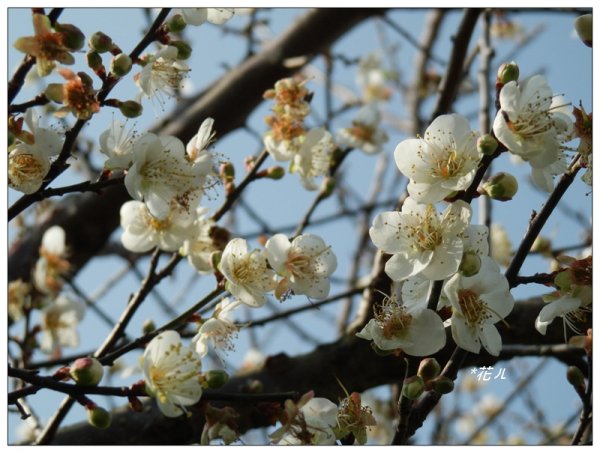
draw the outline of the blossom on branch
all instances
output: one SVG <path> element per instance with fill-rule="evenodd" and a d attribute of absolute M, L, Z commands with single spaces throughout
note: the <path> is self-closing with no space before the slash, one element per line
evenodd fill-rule
<path fill-rule="evenodd" d="M 297 154 L 295 155 L 292 170 L 296 172 L 300 175 L 302 184 L 307 190 L 316 190 L 319 188 L 314 179 L 325 176 L 329 173 L 332 155 L 336 148 L 332 135 L 323 128 L 313 128 L 307 133 Z"/>
<path fill-rule="evenodd" d="M 375 154 L 380 152 L 384 143 L 388 142 L 388 135 L 384 130 L 379 128 L 381 120 L 381 116 L 377 108 L 371 104 L 367 104 L 359 109 L 353 121 L 351 127 L 339 130 L 336 136 L 337 143 L 341 146 L 360 149 L 367 154 Z"/>
<path fill-rule="evenodd" d="M 210 343 L 215 350 L 222 351 L 231 351 L 234 349 L 233 340 L 237 335 L 239 328 L 233 321 L 233 311 L 242 304 L 240 301 L 226 298 L 217 304 L 211 317 L 202 323 L 197 333 L 192 340 L 196 351 L 200 357 L 204 357 L 208 352 L 208 344 Z"/>
<path fill-rule="evenodd" d="M 284 234 L 276 234 L 268 240 L 265 246 L 267 258 L 272 268 L 282 277 L 275 290 L 275 296 L 281 300 L 289 290 L 298 295 L 304 294 L 311 298 L 319 300 L 326 298 L 330 288 L 329 277 L 335 270 L 337 266 L 337 260 L 334 254 L 321 238 L 313 234 L 304 234 L 297 237 L 291 242 Z"/>
<path fill-rule="evenodd" d="M 144 95 L 150 99 L 157 97 L 161 102 L 163 94 L 169 97 L 173 96 L 176 91 L 181 88 L 183 79 L 190 70 L 188 65 L 184 62 L 177 59 L 178 53 L 178 49 L 173 46 L 166 46 L 161 49 L 155 54 L 147 54 L 142 58 L 143 66 L 142 71 L 134 76 L 134 80 Z"/>
<path fill-rule="evenodd" d="M 143 373 L 147 391 L 151 396 L 155 396 L 159 408 L 166 417 L 176 417 L 186 412 L 185 407 L 196 404 L 200 400 L 203 390 L 201 376 L 201 359 L 193 349 L 186 347 L 181 343 L 179 334 L 175 331 L 164 331 L 152 340 L 146 347 L 143 357 Z"/>
<path fill-rule="evenodd" d="M 117 120 L 113 120 L 108 129 L 101 133 L 99 140 L 100 144 L 100 151 L 109 158 L 104 165 L 108 170 L 121 170 L 128 169 L 131 165 L 133 161 L 133 147 L 138 137 L 133 130 L 126 131 L 124 125 Z"/>
<path fill-rule="evenodd" d="M 33 280 L 35 288 L 44 294 L 52 296 L 57 295 L 62 290 L 65 275 L 69 272 L 70 265 L 67 259 L 68 249 L 67 251 L 65 232 L 61 226 L 52 226 L 44 233 L 39 251 L 40 255 L 33 270 Z"/>
<path fill-rule="evenodd" d="M 181 12 L 184 19 L 187 24 L 195 26 L 199 26 L 206 22 L 208 22 L 217 25 L 222 25 L 231 19 L 236 11 L 232 8 L 182 8 Z"/>
<path fill-rule="evenodd" d="M 79 336 L 77 331 L 77 327 L 79 323 L 83 318 L 85 311 L 85 305 L 79 302 L 70 299 L 64 296 L 59 296 L 56 300 L 49 302 L 42 312 L 40 349 L 49 354 L 53 354 L 59 351 L 60 347 L 77 347 L 79 344 Z"/>

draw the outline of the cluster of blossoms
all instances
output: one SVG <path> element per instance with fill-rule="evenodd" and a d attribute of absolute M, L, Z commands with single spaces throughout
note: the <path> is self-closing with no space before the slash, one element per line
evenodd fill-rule
<path fill-rule="evenodd" d="M 373 243 L 383 252 L 392 255 L 385 265 L 385 273 L 395 282 L 392 294 L 376 307 L 374 317 L 357 336 L 373 341 L 378 348 L 385 351 L 400 349 L 409 355 L 426 356 L 437 352 L 444 346 L 446 338 L 442 320 L 437 313 L 427 307 L 431 282 L 445 280 L 437 309 L 448 305 L 453 313 L 449 321 L 454 340 L 459 347 L 478 354 L 482 345 L 491 354 L 498 355 L 501 349 L 501 338 L 494 325 L 510 313 L 514 303 L 507 280 L 500 272 L 498 265 L 489 257 L 488 232 L 486 226 L 470 225 L 472 212 L 471 207 L 462 200 L 450 202 L 441 213 L 435 205 L 459 191 L 467 189 L 473 180 L 481 155 L 477 146 L 475 134 L 470 130 L 466 119 L 456 114 L 439 116 L 427 129 L 423 138 L 405 140 L 397 146 L 394 155 L 398 168 L 409 180 L 408 191 L 410 196 L 404 201 L 401 211 L 384 212 L 377 215 L 369 232 Z"/>

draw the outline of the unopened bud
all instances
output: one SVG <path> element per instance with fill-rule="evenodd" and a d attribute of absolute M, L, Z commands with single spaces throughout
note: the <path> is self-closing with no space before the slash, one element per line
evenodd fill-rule
<path fill-rule="evenodd" d="M 86 54 L 86 58 L 88 66 L 93 70 L 96 71 L 102 68 L 103 64 L 101 56 L 96 52 L 95 51 L 91 51 Z"/>
<path fill-rule="evenodd" d="M 589 47 L 592 47 L 593 27 L 593 23 L 592 14 L 586 14 L 580 16 L 576 18 L 574 23 L 575 29 L 578 35 L 584 44 Z"/>
<path fill-rule="evenodd" d="M 95 32 L 89 39 L 88 44 L 91 49 L 99 53 L 103 53 L 111 50 L 113 46 L 112 39 L 107 35 L 101 32 Z"/>
<path fill-rule="evenodd" d="M 225 182 L 230 181 L 234 181 L 235 175 L 235 169 L 233 164 L 229 162 L 224 162 L 226 163 L 222 163 L 219 169 L 219 175 L 222 181 Z"/>
<path fill-rule="evenodd" d="M 543 255 L 547 255 L 551 253 L 552 244 L 551 240 L 547 238 L 542 236 L 538 236 L 535 240 L 531 247 L 531 251 L 539 253 Z"/>
<path fill-rule="evenodd" d="M 90 386 L 95 386 L 102 380 L 103 374 L 103 367 L 99 361 L 95 358 L 87 357 L 81 358 L 74 361 L 70 368 L 70 375 L 75 382 L 79 385 Z"/>
<path fill-rule="evenodd" d="M 476 253 L 472 252 L 467 252 L 463 254 L 463 256 L 460 265 L 459 270 L 462 275 L 466 277 L 470 277 L 478 273 L 480 269 L 481 265 L 481 260 L 480 256 Z"/>
<path fill-rule="evenodd" d="M 566 374 L 568 382 L 574 387 L 579 390 L 585 390 L 585 380 L 584 376 L 582 372 L 578 367 L 574 366 L 569 366 L 567 370 Z"/>
<path fill-rule="evenodd" d="M 507 201 L 512 199 L 518 190 L 518 183 L 515 177 L 508 173 L 500 172 L 493 176 L 483 184 L 483 189 L 490 198 L 501 201 Z"/>
<path fill-rule="evenodd" d="M 79 50 L 84 46 L 85 42 L 85 36 L 78 27 L 71 24 L 63 24 L 55 23 L 54 28 L 60 35 L 61 42 L 67 49 L 71 51 L 75 51 Z"/>
<path fill-rule="evenodd" d="M 103 408 L 96 406 L 92 408 L 87 408 L 87 416 L 89 424 L 92 426 L 99 429 L 107 429 L 111 424 L 112 418 L 110 412 L 109 412 Z"/>
<path fill-rule="evenodd" d="M 142 331 L 144 335 L 148 334 L 156 330 L 156 326 L 154 322 L 150 319 L 146 319 L 143 324 L 142 327 Z"/>
<path fill-rule="evenodd" d="M 135 118 L 140 116 L 143 112 L 143 108 L 141 104 L 132 100 L 122 102 L 119 106 L 119 109 L 124 116 L 128 118 Z"/>
<path fill-rule="evenodd" d="M 477 146 L 479 151 L 484 155 L 489 155 L 493 154 L 496 150 L 498 146 L 498 142 L 491 134 L 486 134 L 482 136 L 477 140 Z"/>
<path fill-rule="evenodd" d="M 192 50 L 191 46 L 187 43 L 183 41 L 171 41 L 168 45 L 173 46 L 178 49 L 177 59 L 180 60 L 184 60 L 188 59 L 191 55 L 192 54 Z"/>
<path fill-rule="evenodd" d="M 115 75 L 120 77 L 125 75 L 129 73 L 132 67 L 132 61 L 128 54 L 121 53 L 112 58 L 110 69 L 111 73 Z"/>
<path fill-rule="evenodd" d="M 277 180 L 282 179 L 285 175 L 285 170 L 283 167 L 279 166 L 272 166 L 274 167 L 269 167 L 266 171 L 265 177 L 266 177 L 273 180 Z"/>
<path fill-rule="evenodd" d="M 439 375 L 441 368 L 438 362 L 435 358 L 425 358 L 420 362 L 417 374 L 420 377 L 426 382 L 431 380 Z"/>
<path fill-rule="evenodd" d="M 419 376 L 412 376 L 404 380 L 402 391 L 402 395 L 407 398 L 411 400 L 415 400 L 419 398 L 425 389 L 425 385 L 423 379 Z"/>
<path fill-rule="evenodd" d="M 225 371 L 221 370 L 211 370 L 205 373 L 205 381 L 208 388 L 214 389 L 222 387 L 229 379 L 229 375 Z"/>
<path fill-rule="evenodd" d="M 327 198 L 332 195 L 336 185 L 335 179 L 330 177 L 326 177 L 323 181 L 321 185 L 321 194 L 322 198 Z"/>
<path fill-rule="evenodd" d="M 497 82 L 503 85 L 508 83 L 512 81 L 517 81 L 519 77 L 519 67 L 514 61 L 509 63 L 505 63 L 500 66 L 497 73 Z"/>
<path fill-rule="evenodd" d="M 453 391 L 454 387 L 454 381 L 446 376 L 439 376 L 434 379 L 430 383 L 432 390 L 439 394 L 447 394 Z"/>
<path fill-rule="evenodd" d="M 176 14 L 168 21 L 167 26 L 169 31 L 175 33 L 181 32 L 185 29 L 187 24 L 181 14 Z"/>
<path fill-rule="evenodd" d="M 63 95 L 63 85 L 59 83 L 49 83 L 44 92 L 45 96 L 52 101 L 59 103 L 63 103 L 64 96 Z"/>

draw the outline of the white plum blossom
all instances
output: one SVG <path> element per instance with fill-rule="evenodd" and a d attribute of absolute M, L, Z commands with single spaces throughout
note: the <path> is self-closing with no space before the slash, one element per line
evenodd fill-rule
<path fill-rule="evenodd" d="M 7 290 L 7 308 L 9 317 L 14 321 L 18 321 L 23 316 L 25 308 L 30 305 L 32 289 L 30 284 L 20 279 L 9 282 Z"/>
<path fill-rule="evenodd" d="M 200 357 L 204 357 L 208 352 L 208 348 L 209 342 L 214 349 L 220 351 L 230 351 L 234 349 L 233 340 L 237 335 L 239 328 L 233 321 L 233 311 L 242 304 L 240 301 L 225 298 L 216 306 L 212 316 L 202 323 L 197 333 L 192 340 L 196 351 Z"/>
<path fill-rule="evenodd" d="M 70 265 L 66 258 L 67 257 L 66 234 L 62 227 L 56 225 L 47 229 L 42 238 L 42 242 L 39 250 L 40 256 L 36 262 L 33 272 L 33 281 L 37 290 L 48 295 L 55 295 L 60 292 L 64 283 L 64 277 L 70 269 Z"/>
<path fill-rule="evenodd" d="M 463 201 L 459 200 L 449 205 L 442 214 L 438 214 L 433 204 L 419 204 L 409 196 L 403 204 L 401 212 L 395 211 L 380 213 L 374 220 L 369 233 L 374 244 L 385 253 L 394 255 L 386 262 L 385 271 L 393 281 L 401 281 L 418 274 L 430 280 L 442 280 L 452 275 L 458 270 L 464 251 L 462 235 L 471 220 L 471 207 Z"/>
<path fill-rule="evenodd" d="M 505 228 L 500 223 L 493 223 L 490 228 L 491 257 L 503 267 L 507 267 L 510 263 L 513 253 L 512 244 Z"/>
<path fill-rule="evenodd" d="M 381 57 L 380 53 L 373 52 L 367 55 L 359 61 L 358 72 L 356 78 L 357 85 L 361 88 L 362 94 L 362 98 L 367 102 L 374 102 L 387 100 L 391 96 L 391 92 L 390 88 L 386 86 L 386 75 L 385 70 L 382 66 Z"/>
<path fill-rule="evenodd" d="M 248 251 L 248 246 L 246 240 L 239 238 L 235 238 L 230 241 L 225 248 L 222 255 L 219 267 L 221 272 L 226 279 L 226 288 L 233 296 L 238 298 L 243 303 L 253 307 L 258 307 L 266 304 L 266 293 L 274 289 L 276 284 L 274 271 L 267 267 L 267 259 L 262 251 L 256 250 Z"/>
<path fill-rule="evenodd" d="M 368 154 L 374 154 L 382 151 L 382 145 L 388 141 L 388 137 L 385 131 L 379 128 L 381 120 L 381 116 L 378 109 L 372 104 L 367 104 L 360 108 L 356 115 L 351 127 L 339 130 L 336 136 L 336 140 L 339 145 L 360 149 Z"/>
<path fill-rule="evenodd" d="M 148 133 L 135 142 L 133 149 L 133 164 L 129 169 L 124 181 L 128 192 L 133 199 L 144 202 L 153 216 L 159 219 L 163 219 L 170 213 L 173 200 L 189 213 L 196 208 L 200 201 L 206 177 L 202 164 L 197 166 L 188 161 L 183 143 L 175 137 L 169 136 L 158 136 Z"/>
<path fill-rule="evenodd" d="M 336 441 L 336 437 L 333 430 L 337 425 L 337 415 L 338 409 L 337 405 L 325 398 L 316 397 L 311 399 L 299 408 L 299 410 L 294 420 L 290 422 L 287 431 L 278 442 L 278 445 L 334 445 Z"/>
<path fill-rule="evenodd" d="M 29 108 L 25 116 L 25 122 L 29 129 L 29 135 L 27 141 L 22 141 L 9 148 L 8 159 L 8 183 L 10 187 L 26 194 L 34 193 L 40 188 L 51 166 L 50 158 L 59 154 L 63 144 L 63 140 L 58 133 L 52 130 L 40 127 L 33 108 Z"/>
<path fill-rule="evenodd" d="M 180 336 L 176 331 L 164 331 L 154 338 L 146 347 L 143 357 L 143 373 L 147 391 L 151 395 L 156 397 L 158 407 L 166 417 L 176 417 L 186 412 L 185 407 L 196 404 L 200 399 L 202 394 L 201 373 L 201 358 L 194 350 L 185 346 L 181 343 Z"/>
<path fill-rule="evenodd" d="M 432 310 L 428 309 L 426 301 L 411 299 L 402 301 L 400 294 L 400 284 L 395 282 L 392 295 L 383 299 L 382 303 L 374 307 L 374 316 L 360 332 L 356 334 L 360 338 L 372 340 L 380 350 L 391 350 L 402 349 L 407 355 L 418 356 L 427 356 L 435 353 L 444 347 L 446 340 L 446 336 L 442 319 Z"/>
<path fill-rule="evenodd" d="M 442 200 L 455 191 L 466 190 L 474 178 L 481 156 L 476 144 L 476 134 L 470 130 L 468 122 L 465 118 L 457 114 L 448 114 L 437 117 L 426 130 L 424 138 L 408 139 L 397 145 L 394 154 L 395 160 L 399 170 L 410 180 L 407 189 L 411 197 L 422 203 L 434 203 Z"/>
<path fill-rule="evenodd" d="M 198 272 L 204 274 L 214 272 L 212 261 L 213 253 L 217 252 L 221 250 L 211 235 L 211 233 L 216 225 L 211 219 L 204 218 L 208 208 L 203 208 L 199 207 L 197 210 L 197 215 L 190 229 L 189 235 L 182 245 L 181 254 L 188 257 L 189 262 Z"/>
<path fill-rule="evenodd" d="M 321 177 L 326 176 L 329 172 L 332 155 L 336 147 L 331 134 L 323 128 L 312 128 L 306 135 L 298 152 L 294 157 L 293 170 L 300 174 L 302 185 L 308 190 L 316 190 L 319 188 L 314 179 Z"/>
<path fill-rule="evenodd" d="M 556 161 L 562 151 L 559 134 L 570 128 L 571 119 L 556 106 L 552 106 L 554 96 L 545 78 L 540 75 L 535 75 L 518 83 L 513 81 L 504 85 L 499 95 L 500 109 L 494 121 L 493 130 L 498 140 L 505 145 L 510 152 L 516 154 L 530 163 L 533 168 L 544 168 Z"/>
<path fill-rule="evenodd" d="M 126 169 L 131 166 L 133 159 L 133 146 L 138 137 L 132 130 L 126 130 L 124 125 L 114 118 L 108 129 L 101 134 L 99 139 L 100 143 L 100 151 L 109 158 L 104 165 L 108 170 L 117 170 Z"/>
<path fill-rule="evenodd" d="M 201 25 L 206 22 L 208 22 L 217 25 L 222 25 L 231 19 L 235 13 L 234 8 L 182 8 L 181 13 L 186 23 L 190 25 L 197 26 Z"/>
<path fill-rule="evenodd" d="M 581 299 L 567 294 L 566 294 L 549 303 L 542 308 L 535 321 L 535 327 L 542 335 L 546 335 L 547 327 L 558 317 L 562 317 L 565 326 L 571 326 L 572 330 L 577 331 L 575 324 L 580 313 L 585 310 Z"/>
<path fill-rule="evenodd" d="M 514 300 L 510 292 L 508 282 L 495 262 L 490 257 L 483 257 L 481 267 L 478 273 L 470 277 L 466 277 L 460 274 L 455 275 L 447 281 L 444 287 L 444 292 L 452 307 L 451 328 L 454 340 L 459 347 L 474 353 L 479 353 L 482 345 L 491 355 L 498 356 L 502 347 L 502 339 L 494 324 L 502 320 L 513 310 Z"/>
<path fill-rule="evenodd" d="M 120 220 L 123 231 L 121 241 L 126 249 L 136 253 L 143 253 L 157 247 L 161 250 L 170 252 L 178 250 L 189 237 L 192 231 L 193 218 L 188 214 L 176 208 L 172 209 L 168 215 L 162 219 L 155 218 L 150 212 L 146 204 L 132 199 L 122 205 L 120 211 Z"/>
<path fill-rule="evenodd" d="M 190 70 L 187 64 L 183 61 L 177 59 L 178 53 L 178 49 L 173 46 L 167 46 L 162 48 L 154 54 L 147 54 L 142 58 L 144 65 L 141 72 L 134 76 L 134 80 L 142 92 L 147 98 L 151 99 L 155 97 L 161 102 L 163 94 L 169 97 L 173 95 L 176 90 L 182 88 L 182 80 Z"/>
<path fill-rule="evenodd" d="M 55 353 L 60 347 L 77 347 L 79 344 L 79 336 L 77 330 L 79 323 L 83 318 L 85 311 L 85 306 L 80 302 L 73 300 L 61 295 L 47 305 L 42 311 L 41 326 L 41 334 L 40 347 L 42 351 L 51 354 Z"/>
<path fill-rule="evenodd" d="M 283 234 L 276 234 L 268 240 L 265 246 L 267 258 L 272 268 L 282 277 L 275 290 L 275 295 L 279 300 L 290 290 L 298 295 L 303 294 L 318 300 L 326 298 L 330 288 L 329 277 L 335 270 L 337 266 L 337 260 L 334 254 L 321 238 L 313 234 L 304 234 L 294 238 L 292 242 Z"/>

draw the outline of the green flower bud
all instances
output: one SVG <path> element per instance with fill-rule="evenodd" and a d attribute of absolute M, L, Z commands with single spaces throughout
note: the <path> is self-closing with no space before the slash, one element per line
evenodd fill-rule
<path fill-rule="evenodd" d="M 447 394 L 453 391 L 454 387 L 454 381 L 446 376 L 439 376 L 431 381 L 431 386 L 434 391 L 439 394 Z"/>
<path fill-rule="evenodd" d="M 462 260 L 460 264 L 459 270 L 462 275 L 466 277 L 472 276 L 478 273 L 480 269 L 481 265 L 481 260 L 480 256 L 476 253 L 472 252 L 468 252 L 463 254 Z"/>
<path fill-rule="evenodd" d="M 323 198 L 327 198 L 332 195 L 336 185 L 336 182 L 334 178 L 328 177 L 323 180 L 323 181 L 321 185 L 321 195 Z"/>
<path fill-rule="evenodd" d="M 222 163 L 219 169 L 219 173 L 221 180 L 225 182 L 228 181 L 234 181 L 235 175 L 235 168 L 233 164 L 229 162 L 224 162 L 226 163 Z"/>
<path fill-rule="evenodd" d="M 221 370 L 210 370 L 204 374 L 206 385 L 209 388 L 214 389 L 222 387 L 229 380 L 229 375 L 225 371 Z"/>
<path fill-rule="evenodd" d="M 417 372 L 417 376 L 421 377 L 425 382 L 429 381 L 433 379 L 438 376 L 441 370 L 440 364 L 438 362 L 435 358 L 426 358 L 421 361 Z"/>
<path fill-rule="evenodd" d="M 112 419 L 110 412 L 100 407 L 96 406 L 87 410 L 87 415 L 88 421 L 90 425 L 99 429 L 105 429 L 110 427 Z"/>
<path fill-rule="evenodd" d="M 80 358 L 74 361 L 70 368 L 69 374 L 78 385 L 91 386 L 96 386 L 102 380 L 103 374 L 103 367 L 99 361 L 95 358 L 86 357 L 84 358 Z"/>
<path fill-rule="evenodd" d="M 83 85 L 87 87 L 88 88 L 93 89 L 93 80 L 87 73 L 83 72 L 77 72 L 77 74 L 81 80 Z"/>
<path fill-rule="evenodd" d="M 584 44 L 589 47 L 592 47 L 593 29 L 593 23 L 592 14 L 586 14 L 576 18 L 574 23 L 575 29 L 578 35 Z"/>
<path fill-rule="evenodd" d="M 497 73 L 497 82 L 503 85 L 509 82 L 513 81 L 517 81 L 519 77 L 519 67 L 514 61 L 509 63 L 505 63 L 500 66 Z"/>
<path fill-rule="evenodd" d="M 128 55 L 124 53 L 120 53 L 112 59 L 110 67 L 110 71 L 115 75 L 121 77 L 129 73 L 132 67 L 132 60 Z"/>
<path fill-rule="evenodd" d="M 579 390 L 585 391 L 585 378 L 582 372 L 577 366 L 571 366 L 567 368 L 566 376 L 569 383 L 574 387 Z"/>
<path fill-rule="evenodd" d="M 101 32 L 95 32 L 89 39 L 88 44 L 91 49 L 99 53 L 109 52 L 113 47 L 113 43 L 111 38 L 107 35 Z"/>
<path fill-rule="evenodd" d="M 61 41 L 64 47 L 71 51 L 75 51 L 80 50 L 84 46 L 85 42 L 85 36 L 78 27 L 71 24 L 62 24 L 56 23 L 54 28 L 60 35 Z"/>
<path fill-rule="evenodd" d="M 141 115 L 143 111 L 143 108 L 141 104 L 132 100 L 122 102 L 119 106 L 119 109 L 124 116 L 128 118 L 135 118 Z"/>
<path fill-rule="evenodd" d="M 483 189 L 490 198 L 501 201 L 507 201 L 512 199 L 518 190 L 518 183 L 515 177 L 508 173 L 500 172 L 493 176 L 483 184 Z"/>
<path fill-rule="evenodd" d="M 96 71 L 102 68 L 103 64 L 101 56 L 96 52 L 95 51 L 91 51 L 86 54 L 86 58 L 88 66 L 93 70 Z"/>
<path fill-rule="evenodd" d="M 498 146 L 498 142 L 491 134 L 486 134 L 482 136 L 477 140 L 477 146 L 479 151 L 484 155 L 489 155 L 493 154 L 496 150 Z"/>
<path fill-rule="evenodd" d="M 423 380 L 420 376 L 412 376 L 404 380 L 402 391 L 402 395 L 407 398 L 411 400 L 415 400 L 419 398 L 425 389 L 425 384 Z"/>
<path fill-rule="evenodd" d="M 156 326 L 154 322 L 150 319 L 146 319 L 143 324 L 142 329 L 143 334 L 145 335 L 156 330 Z"/>
<path fill-rule="evenodd" d="M 179 60 L 184 60 L 188 59 L 191 55 L 192 54 L 192 50 L 191 46 L 187 43 L 183 41 L 171 41 L 168 45 L 176 47 L 178 51 L 177 58 Z"/>
<path fill-rule="evenodd" d="M 63 85 L 59 83 L 50 83 L 46 88 L 44 93 L 47 98 L 57 103 L 63 103 Z"/>
<path fill-rule="evenodd" d="M 170 20 L 167 24 L 169 32 L 177 33 L 183 31 L 187 25 L 182 15 L 180 14 L 175 14 Z"/>
<path fill-rule="evenodd" d="M 274 167 L 269 167 L 266 171 L 266 177 L 273 180 L 277 180 L 282 179 L 285 175 L 285 170 L 283 167 L 279 166 L 272 166 Z"/>
<path fill-rule="evenodd" d="M 531 247 L 531 251 L 537 252 L 543 255 L 550 255 L 551 257 L 550 251 L 551 253 L 552 243 L 550 239 L 540 236 L 538 236 L 535 240 Z"/>

